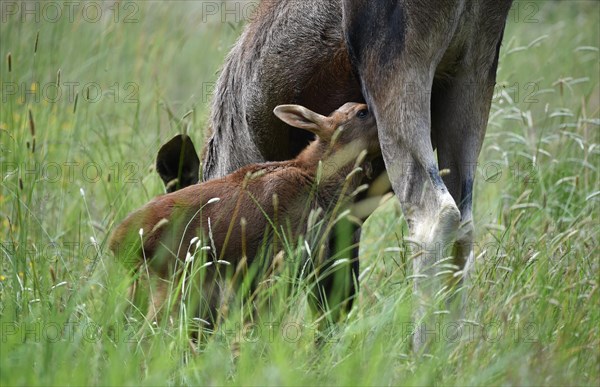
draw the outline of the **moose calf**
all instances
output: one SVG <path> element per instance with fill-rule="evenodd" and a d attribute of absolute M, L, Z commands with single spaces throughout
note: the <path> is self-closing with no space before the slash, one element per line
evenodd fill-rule
<path fill-rule="evenodd" d="M 307 220 L 310 210 L 322 209 L 327 212 L 349 203 L 352 192 L 356 190 L 371 160 L 380 154 L 380 150 L 375 120 L 365 104 L 347 103 L 327 117 L 298 105 L 280 105 L 275 108 L 274 114 L 289 125 L 312 132 L 316 137 L 296 158 L 288 161 L 270 162 L 249 165 L 221 178 L 189 186 L 183 189 L 157 197 L 128 216 L 115 230 L 110 240 L 110 248 L 117 257 L 128 254 L 136 259 L 142 275 L 149 273 L 162 284 L 151 297 L 150 318 L 154 317 L 156 310 L 165 300 L 168 281 L 180 278 L 186 262 L 190 260 L 189 250 L 197 239 L 210 246 L 213 263 L 205 264 L 206 274 L 201 286 L 205 313 L 200 311 L 200 316 L 214 323 L 224 290 L 216 283 L 222 266 L 239 267 L 240 263 L 252 264 L 266 242 L 274 242 L 286 230 L 290 232 L 286 237 L 295 242 L 299 236 L 311 232 L 307 228 Z M 333 293 L 330 282 L 315 292 L 312 305 L 322 310 L 335 304 L 325 293 Z M 353 262 L 352 271 L 339 302 L 353 294 L 359 264 Z M 313 266 L 318 270 L 318 262 Z"/>

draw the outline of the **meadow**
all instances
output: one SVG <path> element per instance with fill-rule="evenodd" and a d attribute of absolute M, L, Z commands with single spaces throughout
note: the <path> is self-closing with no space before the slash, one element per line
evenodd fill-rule
<path fill-rule="evenodd" d="M 152 324 L 129 302 L 127 290 L 131 280 L 126 268 L 115 260 L 105 244 L 116 221 L 165 190 L 153 166 L 159 146 L 177 133 L 187 132 L 197 144 L 203 144 L 211 94 L 221 64 L 257 4 L 249 1 L 223 3 L 206 1 L 36 2 L 4 1 L 0 3 L 0 77 L 2 96 L 0 115 L 0 385 L 330 385 L 600 385 L 599 203 L 600 134 L 600 2 L 590 1 L 515 1 L 507 24 L 486 140 L 480 157 L 475 188 L 476 263 L 467 292 L 467 309 L 460 330 L 445 323 L 430 332 L 435 339 L 429 355 L 417 357 L 410 349 L 412 269 L 403 241 L 406 229 L 395 198 L 388 198 L 366 222 L 361 245 L 361 291 L 352 312 L 316 345 L 317 327 L 297 286 L 290 291 L 284 276 L 270 290 L 270 311 L 249 325 L 234 311 L 194 355 L 186 331 L 196 322 L 179 312 L 174 324 Z"/>

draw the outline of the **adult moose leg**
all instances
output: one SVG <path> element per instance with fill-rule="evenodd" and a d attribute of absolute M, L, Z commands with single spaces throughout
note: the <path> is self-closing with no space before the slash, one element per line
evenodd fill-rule
<path fill-rule="evenodd" d="M 445 79 L 434 86 L 432 97 L 432 136 L 434 144 L 437 149 L 440 169 L 447 169 L 450 173 L 443 178 L 446 186 L 456 202 L 461 213 L 461 222 L 456 240 L 449 251 L 462 275 L 450 279 L 461 283 L 466 276 L 473 261 L 473 247 L 474 229 L 472 217 L 472 194 L 478 157 L 484 137 L 495 83 L 499 52 L 506 18 L 511 2 L 506 1 L 489 4 L 480 3 L 478 7 L 467 12 L 470 16 L 468 22 L 472 23 L 465 33 L 470 35 L 466 40 L 470 44 L 465 44 L 457 50 L 462 53 L 457 64 L 455 58 L 449 58 L 455 65 Z"/>
<path fill-rule="evenodd" d="M 383 156 L 393 188 L 400 201 L 414 244 L 414 293 L 417 306 L 414 313 L 415 322 L 419 324 L 414 336 L 415 350 L 422 349 L 427 339 L 424 329 L 433 328 L 426 324 L 424 318 L 434 300 L 435 293 L 441 286 L 438 282 L 439 265 L 444 247 L 454 240 L 460 219 L 460 212 L 440 176 L 431 141 L 430 97 L 435 70 L 451 40 L 462 12 L 462 5 L 444 1 L 436 2 L 434 8 L 430 3 L 415 1 L 367 1 L 343 0 L 343 26 L 349 50 L 360 77 L 365 97 L 376 118 Z"/>

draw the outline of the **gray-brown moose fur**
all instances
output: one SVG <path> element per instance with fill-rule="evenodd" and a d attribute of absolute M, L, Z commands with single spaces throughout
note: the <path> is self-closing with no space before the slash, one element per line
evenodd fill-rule
<path fill-rule="evenodd" d="M 484 137 L 495 80 L 501 40 L 512 0 L 262 0 L 256 15 L 248 25 L 227 59 L 217 85 L 212 108 L 211 128 L 213 132 L 205 152 L 203 175 L 205 179 L 220 177 L 246 164 L 292 158 L 306 144 L 307 136 L 299 136 L 284 123 L 278 122 L 269 112 L 280 103 L 297 103 L 326 115 L 346 100 L 365 101 L 376 118 L 383 157 L 394 191 L 401 204 L 415 248 L 414 270 L 416 303 L 415 320 L 421 323 L 441 285 L 438 264 L 447 255 L 453 256 L 457 279 L 463 278 L 473 260 L 472 194 L 476 163 Z M 427 341 L 421 331 L 417 331 L 414 342 L 418 349 Z M 442 178 L 438 172 L 445 168 L 450 172 Z"/>
<path fill-rule="evenodd" d="M 250 265 L 266 239 L 271 242 L 274 238 L 273 221 L 283 226 L 279 231 L 290 229 L 289 240 L 293 241 L 300 235 L 305 235 L 309 210 L 321 208 L 326 212 L 338 203 L 344 204 L 360 183 L 362 176 L 361 166 L 380 154 L 375 121 L 364 104 L 347 103 L 327 117 L 318 114 L 298 105 L 282 105 L 275 108 L 275 115 L 289 124 L 314 133 L 317 137 L 297 157 L 289 161 L 271 162 L 248 165 L 223 177 L 187 187 L 158 197 L 129 215 L 115 230 L 110 241 L 110 248 L 118 255 L 127 255 L 132 241 L 139 240 L 138 230 L 142 229 L 143 246 L 139 246 L 134 253 L 139 259 L 140 264 L 147 260 L 149 272 L 165 281 L 176 281 L 181 270 L 193 237 L 201 237 L 206 245 L 215 244 L 214 258 L 227 261 L 235 268 L 245 256 Z M 214 314 L 220 297 L 215 291 L 213 268 L 209 268 L 203 287 L 210 314 Z M 161 305 L 166 293 L 163 285 L 152 300 L 153 309 Z M 318 180 L 317 173 L 320 163 L 322 171 Z M 214 320 L 215 315 L 203 318 Z M 211 232 L 211 241 L 205 237 Z M 243 218 L 247 226 L 241 226 Z M 346 285 L 353 288 L 353 282 Z"/>

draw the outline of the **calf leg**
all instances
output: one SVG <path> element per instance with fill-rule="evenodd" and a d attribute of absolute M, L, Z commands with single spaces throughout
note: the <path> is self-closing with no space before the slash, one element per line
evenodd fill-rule
<path fill-rule="evenodd" d="M 323 324 L 328 322 L 335 323 L 340 319 L 344 312 L 348 312 L 352 307 L 358 288 L 359 262 L 358 258 L 360 234 L 360 227 L 346 220 L 338 222 L 327 242 L 328 246 L 323 253 L 323 262 L 317 264 L 312 268 L 316 276 L 316 280 L 309 294 L 309 304 L 314 313 L 324 316 Z M 340 261 L 336 264 L 337 260 L 344 257 L 349 258 L 349 262 Z M 344 242 L 350 240 L 350 245 Z"/>
<path fill-rule="evenodd" d="M 330 273 L 319 278 L 315 290 L 310 295 L 312 309 L 319 313 L 332 312 L 328 319 L 334 321 L 338 320 L 342 312 L 350 311 L 354 303 L 359 287 L 358 277 L 360 272 L 359 255 L 361 228 L 357 223 L 346 220 L 341 221 L 329 237 L 328 244 L 329 256 L 336 257 L 345 257 L 349 255 L 350 263 L 338 266 L 335 271 L 330 268 L 336 259 L 329 259 L 321 271 Z M 371 173 L 363 178 L 363 183 L 371 184 L 374 180 L 373 176 L 378 177 L 385 172 L 383 159 L 379 158 L 370 162 L 369 167 Z M 353 205 L 367 199 L 369 194 L 366 190 L 355 196 Z M 352 214 L 363 222 L 370 214 L 362 212 Z M 351 245 L 343 242 L 348 239 L 348 235 L 352 236 Z"/>

